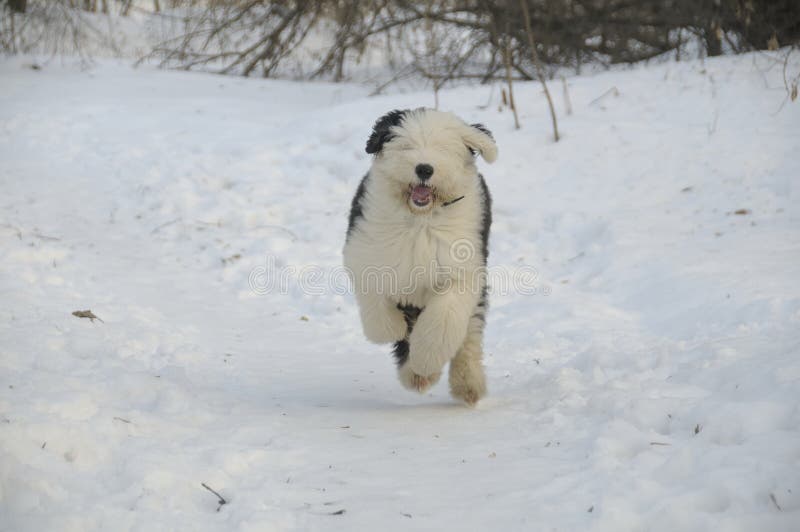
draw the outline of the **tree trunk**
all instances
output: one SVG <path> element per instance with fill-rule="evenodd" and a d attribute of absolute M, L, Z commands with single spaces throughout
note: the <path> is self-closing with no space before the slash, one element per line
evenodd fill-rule
<path fill-rule="evenodd" d="M 510 40 L 507 36 L 505 43 L 504 52 L 504 61 L 506 76 L 506 81 L 508 86 L 509 96 L 509 105 L 513 113 L 515 125 L 515 129 L 520 129 L 520 125 L 513 94 L 513 83 L 511 73 L 511 47 Z"/>
<path fill-rule="evenodd" d="M 704 38 L 706 46 L 706 52 L 708 57 L 718 56 L 722 54 L 722 45 L 721 40 L 722 36 L 721 19 L 721 8 L 718 2 L 714 2 L 711 7 L 710 17 L 707 22 L 704 29 Z"/>
<path fill-rule="evenodd" d="M 722 54 L 722 49 L 720 35 L 721 30 L 719 28 L 716 23 L 712 23 L 709 27 L 705 28 L 704 33 L 704 37 L 706 48 L 706 52 L 708 57 L 719 56 Z"/>
<path fill-rule="evenodd" d="M 546 97 L 550 112 L 555 142 L 558 142 L 560 138 L 558 130 L 556 114 L 554 107 L 546 82 L 544 69 L 536 48 L 536 44 L 530 22 L 530 17 L 527 5 L 526 0 L 520 0 L 525 26 L 526 33 L 529 41 L 529 46 L 531 50 L 532 57 L 538 77 Z"/>

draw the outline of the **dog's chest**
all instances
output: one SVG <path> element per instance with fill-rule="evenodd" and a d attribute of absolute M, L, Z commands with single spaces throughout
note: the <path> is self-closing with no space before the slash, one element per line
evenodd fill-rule
<path fill-rule="evenodd" d="M 460 264 L 453 251 L 462 243 L 467 241 L 464 227 L 455 227 L 447 223 L 437 223 L 436 219 L 419 217 L 407 223 L 383 228 L 372 240 L 374 263 L 383 267 L 388 266 L 395 272 L 401 293 L 405 295 L 402 302 L 419 305 L 423 304 L 427 294 L 432 290 L 446 285 L 453 276 L 458 276 Z"/>
<path fill-rule="evenodd" d="M 423 268 L 433 268 L 442 264 L 443 260 L 442 251 L 449 247 L 450 243 L 457 237 L 424 221 L 420 221 L 411 225 L 407 230 L 397 233 L 396 246 L 389 252 L 394 254 L 394 263 L 398 265 L 401 271 L 408 271 Z"/>

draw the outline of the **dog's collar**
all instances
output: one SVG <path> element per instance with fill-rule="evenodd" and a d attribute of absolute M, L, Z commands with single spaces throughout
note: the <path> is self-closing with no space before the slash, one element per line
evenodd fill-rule
<path fill-rule="evenodd" d="M 463 199 L 465 196 L 462 195 L 462 196 L 442 204 L 442 207 L 445 207 L 453 204 Z"/>

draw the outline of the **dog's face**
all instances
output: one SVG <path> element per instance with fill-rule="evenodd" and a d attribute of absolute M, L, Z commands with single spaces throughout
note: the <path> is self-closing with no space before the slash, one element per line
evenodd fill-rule
<path fill-rule="evenodd" d="M 413 213 L 420 214 L 430 211 L 437 205 L 442 205 L 457 199 L 473 186 L 477 171 L 474 158 L 478 152 L 488 162 L 493 162 L 497 155 L 497 149 L 490 132 L 480 124 L 468 125 L 453 114 L 423 108 L 414 110 L 393 111 L 380 118 L 375 125 L 366 147 L 367 153 L 376 155 L 372 166 L 371 175 L 389 182 L 399 202 L 404 202 Z"/>

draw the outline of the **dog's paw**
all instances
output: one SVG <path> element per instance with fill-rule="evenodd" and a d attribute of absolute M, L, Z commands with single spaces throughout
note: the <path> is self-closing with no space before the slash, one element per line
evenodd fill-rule
<path fill-rule="evenodd" d="M 382 344 L 394 342 L 404 339 L 407 332 L 407 325 L 402 311 L 396 308 L 388 308 L 381 312 L 375 312 L 369 315 L 362 316 L 363 328 L 365 336 L 368 340 L 374 343 Z"/>
<path fill-rule="evenodd" d="M 406 363 L 398 369 L 398 373 L 399 379 L 405 388 L 419 393 L 423 393 L 437 383 L 441 376 L 441 371 L 427 376 L 423 376 L 413 372 L 408 363 Z"/>
<path fill-rule="evenodd" d="M 451 395 L 455 398 L 463 401 L 469 406 L 473 406 L 482 398 L 486 395 L 487 390 L 485 377 L 483 369 L 480 365 L 468 364 L 459 364 L 457 360 L 454 360 L 450 367 L 449 382 Z"/>
<path fill-rule="evenodd" d="M 451 385 L 451 395 L 455 398 L 464 401 L 469 406 L 475 406 L 479 400 L 486 395 L 486 389 L 485 385 L 466 385 L 460 384 L 455 386 Z"/>

